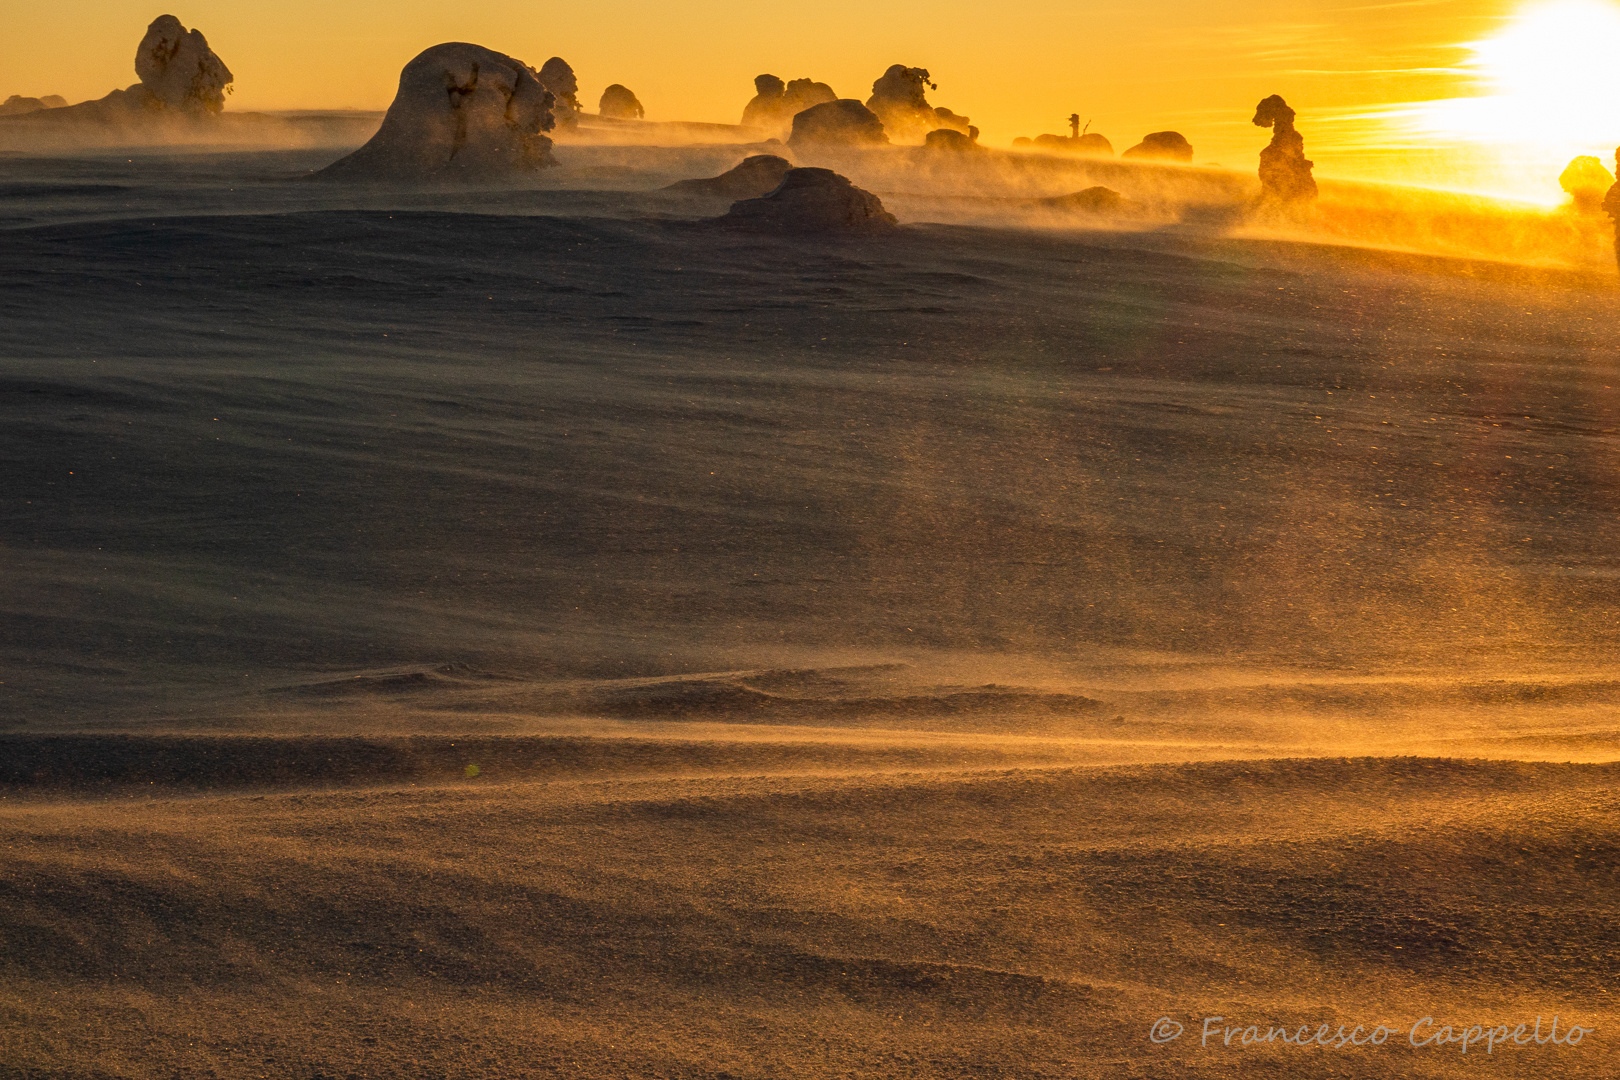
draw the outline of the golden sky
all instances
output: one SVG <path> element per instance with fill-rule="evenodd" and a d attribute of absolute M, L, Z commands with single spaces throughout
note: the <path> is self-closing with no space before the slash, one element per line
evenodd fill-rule
<path fill-rule="evenodd" d="M 237 77 L 230 109 L 385 108 L 404 62 L 441 40 L 467 40 L 514 55 L 536 67 L 555 54 L 574 65 L 588 108 L 608 83 L 623 82 L 637 92 L 651 118 L 736 122 L 760 72 L 828 81 L 841 95 L 866 98 L 873 80 L 892 62 L 927 67 L 940 87 L 929 100 L 970 116 L 993 146 L 1018 136 L 1063 131 L 1065 115 L 1076 111 L 1122 150 L 1150 130 L 1179 129 L 1194 143 L 1199 160 L 1246 167 L 1269 136 L 1247 122 L 1259 98 L 1281 92 L 1299 112 L 1299 125 L 1321 175 L 1378 176 L 1397 165 L 1406 178 L 1446 184 L 1454 161 L 1414 150 L 1437 141 L 1431 134 L 1410 134 L 1411 103 L 1489 93 L 1467 44 L 1501 33 L 1526 0 L 1402 0 L 1380 3 L 1310 0 L 1110 0 L 1091 4 L 1020 0 L 998 5 L 958 0 L 777 4 L 746 0 L 632 0 L 571 4 L 478 0 L 191 0 L 156 8 L 151 0 L 68 0 L 15 5 L 0 43 L 0 95 L 59 93 L 75 102 L 133 83 L 133 52 L 149 21 L 165 11 L 203 32 Z M 1581 152 L 1610 154 L 1620 138 L 1620 121 L 1612 140 Z"/>

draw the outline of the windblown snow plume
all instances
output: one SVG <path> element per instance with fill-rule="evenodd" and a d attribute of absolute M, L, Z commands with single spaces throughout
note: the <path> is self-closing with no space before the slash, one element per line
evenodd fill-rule
<path fill-rule="evenodd" d="M 375 136 L 358 150 L 314 175 L 324 179 L 404 180 L 447 179 L 470 182 L 532 172 L 551 165 L 551 140 L 543 133 L 553 129 L 553 96 L 523 62 L 474 44 L 456 42 L 437 45 L 416 56 L 402 71 L 398 92 Z"/>

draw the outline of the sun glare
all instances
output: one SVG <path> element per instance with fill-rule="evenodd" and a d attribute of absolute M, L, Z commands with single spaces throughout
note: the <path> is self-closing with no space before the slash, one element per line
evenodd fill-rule
<path fill-rule="evenodd" d="M 1526 7 L 1496 36 L 1467 45 L 1474 55 L 1468 64 L 1489 91 L 1485 96 L 1433 102 L 1422 110 L 1427 126 L 1439 134 L 1490 143 L 1564 148 L 1613 147 L 1620 143 L 1620 4 L 1603 0 L 1554 0 Z"/>
<path fill-rule="evenodd" d="M 1478 65 L 1491 81 L 1498 95 L 1518 103 L 1526 120 L 1534 119 L 1536 127 L 1553 139 L 1598 138 L 1620 143 L 1620 5 L 1599 0 L 1559 0 L 1524 11 L 1502 35 L 1474 44 Z"/>

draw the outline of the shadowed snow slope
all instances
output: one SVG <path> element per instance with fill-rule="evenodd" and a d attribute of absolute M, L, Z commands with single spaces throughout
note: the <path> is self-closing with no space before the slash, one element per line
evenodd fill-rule
<path fill-rule="evenodd" d="M 0 1080 L 208 1077 L 757 1080 L 1323 1080 L 1611 1080 L 1620 946 L 1620 664 L 1620 301 L 1609 262 L 1600 274 L 1224 234 L 1177 214 L 1251 201 L 1255 179 L 1178 165 L 892 148 L 825 152 L 908 223 L 881 233 L 722 229 L 715 204 L 658 190 L 734 166 L 737 147 L 561 146 L 559 167 L 505 189 L 300 183 L 329 152 L 0 159 Z M 1411 1047 L 1409 1025 L 1551 1024 L 1596 1027 L 1579 1046 Z M 1200 1040 L 1212 1016 L 1233 1027 L 1395 1026 L 1385 1045 L 1333 1048 Z M 809 168 L 781 186 L 843 209 L 860 191 Z M 1456 204 L 1385 191 L 1388 220 Z M 1320 221 L 1358 212 L 1324 183 Z M 1525 222 L 1476 205 L 1463 225 Z M 925 224 L 971 211 L 1002 227 Z M 1149 1039 L 1159 1017 L 1186 1029 L 1171 1043 Z M 432 130 L 456 143 L 448 102 Z"/>
<path fill-rule="evenodd" d="M 1306 1080 L 1342 1053 L 1358 1079 L 1478 1077 L 1476 1056 L 1407 1046 L 1406 1029 L 1427 1014 L 1439 1024 L 1552 1021 L 1597 1028 L 1581 1045 L 1496 1049 L 1489 1074 L 1519 1080 L 1612 1076 L 1605 1038 L 1617 1015 L 1603 992 L 1620 957 L 1614 767 L 1378 759 L 1225 763 L 1105 769 L 881 773 L 877 759 L 830 772 L 759 771 L 759 750 L 719 773 L 696 766 L 704 750 L 650 742 L 563 749 L 540 778 L 517 782 L 467 774 L 466 766 L 500 761 L 498 747 L 440 747 L 444 779 L 414 785 L 397 776 L 359 791 L 276 785 L 208 795 L 162 784 L 102 801 L 0 800 L 0 1044 L 17 1075 L 574 1077 L 942 1077 L 1198 1078 L 1241 1054 L 1244 1075 Z M 1234 1026 L 1395 1026 L 1382 1047 L 1198 1046 L 1204 1015 Z M 1168 1046 L 1146 1038 L 1161 1015 L 1187 1029 Z"/>

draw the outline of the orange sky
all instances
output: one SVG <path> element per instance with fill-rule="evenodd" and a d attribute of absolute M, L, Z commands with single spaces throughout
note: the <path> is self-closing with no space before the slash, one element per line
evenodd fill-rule
<path fill-rule="evenodd" d="M 1121 150 L 1151 130 L 1177 128 L 1195 144 L 1198 159 L 1240 167 L 1253 160 L 1268 135 L 1247 123 L 1257 99 L 1280 92 L 1295 106 L 1320 175 L 1377 176 L 1396 166 L 1405 178 L 1442 183 L 1452 178 L 1432 160 L 1370 115 L 1404 103 L 1480 93 L 1461 44 L 1493 34 L 1520 5 L 1516 0 L 1398 0 L 1384 3 L 1260 0 L 1112 0 L 1090 5 L 1023 0 L 1006 4 L 897 0 L 882 5 L 826 0 L 816 6 L 718 0 L 617 0 L 610 4 L 413 0 L 191 0 L 159 9 L 149 0 L 70 0 L 65 4 L 23 4 L 7 14 L 8 32 L 0 41 L 0 93 L 59 93 L 76 102 L 134 82 L 133 52 L 149 20 L 166 10 L 203 32 L 237 77 L 229 109 L 386 107 L 402 64 L 421 49 L 444 40 L 471 40 L 538 65 L 557 54 L 573 64 L 589 106 L 609 82 L 627 83 L 645 103 L 649 118 L 736 122 L 759 72 L 827 81 L 842 95 L 866 98 L 873 80 L 892 62 L 928 67 L 939 85 L 930 101 L 969 115 L 989 144 L 1004 145 L 1015 136 L 1062 131 L 1064 116 L 1076 110 Z"/>

